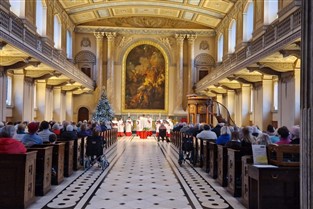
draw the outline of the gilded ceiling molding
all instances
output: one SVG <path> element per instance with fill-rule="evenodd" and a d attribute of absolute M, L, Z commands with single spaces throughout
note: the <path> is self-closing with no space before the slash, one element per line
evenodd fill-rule
<path fill-rule="evenodd" d="M 216 34 L 214 30 L 210 29 L 159 29 L 149 28 L 145 29 L 139 28 L 126 28 L 110 27 L 90 26 L 78 26 L 75 28 L 75 32 L 80 33 L 85 33 L 106 32 L 116 32 L 119 34 L 129 36 L 130 34 L 137 35 L 171 35 L 175 36 L 175 34 L 193 34 L 199 36 L 214 37 Z"/>

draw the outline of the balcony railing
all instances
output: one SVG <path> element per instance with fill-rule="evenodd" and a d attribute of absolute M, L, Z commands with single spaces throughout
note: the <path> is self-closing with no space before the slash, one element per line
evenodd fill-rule
<path fill-rule="evenodd" d="M 243 48 L 233 54 L 233 56 L 229 56 L 209 74 L 198 82 L 196 85 L 197 89 L 196 90 L 197 92 L 201 91 L 205 89 L 210 85 L 214 84 L 220 80 L 244 68 L 277 51 L 288 44 L 300 38 L 301 22 L 301 10 L 299 4 L 292 4 L 294 7 L 294 12 L 289 15 L 283 19 L 268 26 L 264 34 L 256 39 L 250 42 Z"/>
<path fill-rule="evenodd" d="M 0 38 L 12 45 L 22 50 L 39 61 L 55 69 L 61 73 L 74 80 L 80 83 L 86 87 L 94 90 L 94 82 L 74 65 L 69 61 L 67 60 L 65 55 L 58 50 L 51 46 L 46 42 L 42 40 L 42 37 L 38 36 L 38 34 L 28 29 L 25 25 L 22 20 L 12 13 L 5 10 L 0 4 Z"/>

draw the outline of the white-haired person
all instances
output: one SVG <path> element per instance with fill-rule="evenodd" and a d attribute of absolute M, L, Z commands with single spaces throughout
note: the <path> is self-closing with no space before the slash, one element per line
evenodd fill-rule
<path fill-rule="evenodd" d="M 15 133 L 15 127 L 12 125 L 7 125 L 2 128 L 0 132 L 0 153 L 5 154 L 15 154 L 26 153 L 26 149 L 24 145 L 19 141 L 13 138 L 13 136 Z"/>
<path fill-rule="evenodd" d="M 299 144 L 300 142 L 300 126 L 298 125 L 296 125 L 292 127 L 290 133 L 291 137 L 291 141 L 290 144 Z"/>

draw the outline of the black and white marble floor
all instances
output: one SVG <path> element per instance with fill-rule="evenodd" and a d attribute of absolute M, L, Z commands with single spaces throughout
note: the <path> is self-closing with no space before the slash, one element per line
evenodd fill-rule
<path fill-rule="evenodd" d="M 200 169 L 194 168 L 187 163 L 179 166 L 177 160 L 178 155 L 177 150 L 171 143 L 163 142 L 159 142 L 153 137 L 144 140 L 137 137 L 124 137 L 119 139 L 117 143 L 106 151 L 106 155 L 111 165 L 103 171 L 95 165 L 95 166 L 85 171 L 77 171 L 58 186 L 52 186 L 52 190 L 43 197 L 37 197 L 37 201 L 28 208 L 31 209 L 37 209 L 41 208 L 48 209 L 57 208 L 70 209 L 74 208 L 81 209 L 83 208 L 90 209 L 173 209 L 178 208 L 183 209 L 191 208 L 244 209 L 245 207 L 235 198 L 228 193 L 204 172 Z"/>

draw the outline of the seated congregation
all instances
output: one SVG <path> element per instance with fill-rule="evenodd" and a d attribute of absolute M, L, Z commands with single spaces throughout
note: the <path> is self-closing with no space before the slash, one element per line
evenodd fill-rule
<path fill-rule="evenodd" d="M 239 197 L 243 205 L 250 209 L 288 208 L 293 209 L 300 208 L 300 176 L 299 178 L 300 149 L 299 145 L 300 139 L 300 128 L 297 124 L 289 130 L 285 125 L 275 130 L 272 125 L 268 125 L 267 130 L 261 131 L 255 126 L 249 126 L 240 128 L 235 126 L 229 126 L 224 123 L 218 123 L 214 128 L 207 124 L 195 124 L 178 123 L 174 127 L 171 140 L 175 147 L 183 152 L 189 152 L 191 149 L 191 156 L 187 158 L 192 166 L 201 168 L 222 187 L 224 187 L 233 197 Z M 262 163 L 257 162 L 260 155 L 260 150 L 264 152 L 262 158 Z M 186 148 L 189 141 L 192 141 L 192 148 Z"/>
<path fill-rule="evenodd" d="M 186 139 L 190 142 L 188 150 L 190 154 L 186 159 L 190 166 L 199 167 L 211 178 L 216 180 L 216 182 L 234 197 L 239 197 L 244 206 L 251 209 L 285 208 L 295 209 L 300 208 L 299 171 L 299 158 L 300 126 L 293 126 L 290 131 L 285 125 L 275 130 L 272 125 L 268 125 L 267 130 L 261 131 L 255 126 L 242 127 L 230 126 L 224 123 L 219 123 L 214 127 L 208 124 L 195 124 L 178 123 L 173 126 L 173 129 L 168 136 L 166 127 L 161 127 L 165 124 L 160 123 L 157 133 L 159 141 L 164 140 L 171 142 L 170 147 L 180 151 L 185 151 Z M 7 124 L 0 123 L 0 172 L 7 176 L 6 181 L 1 184 L 6 186 L 0 189 L 0 205 L 10 208 L 25 208 L 35 201 L 35 196 L 43 196 L 51 190 L 51 185 L 60 185 L 64 178 L 72 175 L 75 171 L 83 169 L 87 141 L 91 138 L 106 139 L 106 148 L 117 142 L 118 130 L 114 128 L 109 129 L 101 124 L 84 121 L 77 124 L 68 122 L 59 123 L 43 121 L 41 123 L 33 122 L 29 123 Z M 268 164 L 260 166 L 254 162 L 253 145 L 266 146 Z M 8 192 L 3 190 L 12 184 L 12 182 L 18 182 L 17 187 Z M 26 177 L 19 181 L 21 175 Z"/>
<path fill-rule="evenodd" d="M 61 123 L 42 121 L 43 122 L 19 123 L 6 123 L 0 122 L 0 173 L 6 177 L 1 181 L 0 196 L 0 205 L 4 208 L 25 208 L 32 204 L 35 200 L 35 196 L 42 196 L 48 193 L 51 189 L 52 185 L 60 185 L 63 181 L 65 177 L 69 177 L 76 171 L 84 169 L 89 150 L 87 145 L 89 141 L 101 141 L 99 150 L 103 151 L 104 146 L 108 147 L 115 143 L 117 138 L 117 131 L 113 129 L 112 130 L 102 129 L 101 124 L 84 121 L 78 124 L 72 123 L 65 121 Z M 98 161 L 102 161 L 99 157 Z"/>

